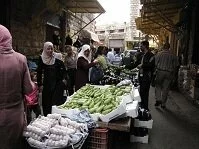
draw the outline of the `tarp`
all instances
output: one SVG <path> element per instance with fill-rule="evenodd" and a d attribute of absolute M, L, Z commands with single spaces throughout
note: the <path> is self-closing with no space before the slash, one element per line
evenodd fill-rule
<path fill-rule="evenodd" d="M 89 38 L 95 41 L 96 42 L 100 43 L 100 41 L 98 35 L 93 32 L 89 30 L 85 30 L 87 29 L 81 31 L 79 36 L 81 37 L 79 38 Z"/>

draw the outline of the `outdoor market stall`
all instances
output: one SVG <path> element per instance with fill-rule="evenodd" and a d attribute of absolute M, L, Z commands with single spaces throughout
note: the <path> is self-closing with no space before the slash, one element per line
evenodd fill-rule
<path fill-rule="evenodd" d="M 69 97 L 67 101 L 63 105 L 59 106 L 52 106 L 52 113 L 59 113 L 63 115 L 67 116 L 69 111 L 79 110 L 79 111 L 83 110 L 87 110 L 90 114 L 92 118 L 96 121 L 97 127 L 105 129 L 105 131 L 94 132 L 94 134 L 98 133 L 98 135 L 106 134 L 107 136 L 109 130 L 125 132 L 129 133 L 131 128 L 132 118 L 137 117 L 138 105 L 138 101 L 137 94 L 137 88 L 135 88 L 130 80 L 122 80 L 117 86 L 113 85 L 103 85 L 105 86 L 97 85 L 92 85 L 88 84 Z M 92 133 L 89 133 L 90 137 L 88 138 L 93 138 L 97 137 Z"/>

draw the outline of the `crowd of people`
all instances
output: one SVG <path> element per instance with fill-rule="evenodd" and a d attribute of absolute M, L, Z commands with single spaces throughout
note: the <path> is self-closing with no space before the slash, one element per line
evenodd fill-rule
<path fill-rule="evenodd" d="M 38 60 L 37 69 L 33 70 L 28 68 L 27 61 L 25 56 L 14 51 L 12 47 L 12 37 L 8 29 L 1 25 L 0 26 L 0 89 L 1 87 L 0 96 L 0 141 L 0 146 L 5 149 L 9 149 L 20 148 L 23 129 L 27 118 L 29 123 L 31 120 L 31 113 L 33 110 L 38 117 L 42 112 L 44 116 L 50 113 L 53 105 L 60 105 L 64 103 L 66 99 L 63 98 L 64 91 L 67 90 L 69 96 L 79 89 L 87 83 L 92 83 L 97 84 L 101 77 L 103 77 L 103 73 L 109 66 L 116 65 L 121 66 L 121 68 L 132 69 L 139 69 L 139 82 L 140 86 L 139 90 L 141 99 L 141 107 L 147 110 L 150 110 L 148 106 L 150 84 L 154 82 L 155 89 L 156 107 L 166 108 L 166 103 L 168 94 L 172 81 L 175 76 L 178 64 L 178 58 L 171 53 L 169 43 L 165 43 L 161 52 L 158 52 L 155 56 L 150 50 L 148 41 L 142 41 L 140 49 L 134 56 L 134 61 L 125 66 L 121 63 L 123 58 L 119 52 L 115 53 L 107 47 L 103 46 L 99 46 L 95 52 L 90 45 L 86 44 L 82 45 L 79 52 L 70 45 L 66 45 L 65 50 L 65 57 L 63 54 L 54 52 L 54 45 L 50 42 L 45 42 L 43 48 L 42 53 Z M 42 111 L 39 105 L 38 96 L 39 92 L 42 93 Z"/>

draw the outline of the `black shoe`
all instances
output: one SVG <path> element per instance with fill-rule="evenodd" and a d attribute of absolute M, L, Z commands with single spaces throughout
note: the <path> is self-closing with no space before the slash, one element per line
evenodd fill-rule
<path fill-rule="evenodd" d="M 162 103 L 161 101 L 156 101 L 155 106 L 156 107 L 160 106 Z"/>

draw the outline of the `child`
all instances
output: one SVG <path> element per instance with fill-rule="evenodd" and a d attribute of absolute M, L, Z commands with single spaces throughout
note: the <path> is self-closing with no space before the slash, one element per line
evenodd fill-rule
<path fill-rule="evenodd" d="M 35 83 L 35 87 L 33 91 L 30 94 L 26 95 L 25 96 L 25 101 L 27 108 L 27 123 L 29 124 L 31 122 L 32 118 L 32 110 L 36 115 L 37 118 L 41 113 L 41 111 L 38 101 L 38 93 L 39 95 L 38 87 L 36 81 L 36 72 L 32 71 L 30 71 L 31 80 Z"/>

